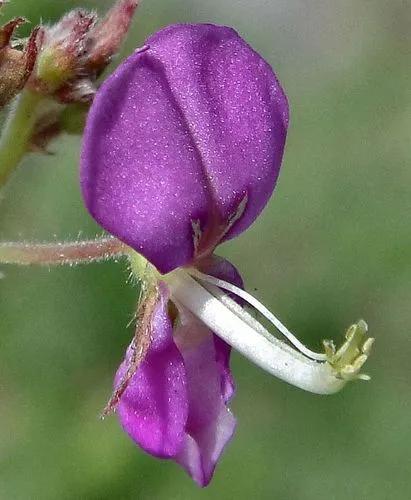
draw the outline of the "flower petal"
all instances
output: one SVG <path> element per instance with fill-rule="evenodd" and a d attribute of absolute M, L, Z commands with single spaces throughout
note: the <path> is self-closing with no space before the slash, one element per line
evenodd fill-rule
<path fill-rule="evenodd" d="M 231 374 L 227 372 L 221 359 L 226 357 L 227 367 L 229 352 L 225 349 L 225 342 L 216 342 L 214 334 L 204 325 L 187 312 L 182 311 L 182 325 L 177 328 L 175 332 L 176 342 L 183 356 L 187 374 L 189 407 L 189 413 L 184 444 L 182 449 L 175 459 L 179 464 L 183 466 L 196 482 L 201 486 L 205 486 L 210 482 L 217 462 L 226 445 L 233 435 L 236 424 L 236 420 L 226 405 L 233 388 Z M 224 388 L 231 388 L 230 395 Z"/>
<path fill-rule="evenodd" d="M 205 25 L 174 25 L 162 30 L 147 40 L 146 48 L 135 53 L 104 83 L 96 97 L 88 118 L 82 152 L 81 181 L 84 199 L 91 214 L 105 229 L 141 253 L 163 273 L 190 262 L 194 257 L 193 222 L 199 223 L 201 230 L 213 233 L 214 226 L 219 226 L 218 239 L 235 236 L 247 228 L 263 209 L 273 190 L 278 175 L 284 147 L 288 120 L 288 109 L 286 97 L 270 66 L 231 28 Z M 211 243 L 215 246 L 218 242 L 215 237 Z M 245 207 L 240 203 L 246 199 Z"/>
<path fill-rule="evenodd" d="M 235 266 L 230 262 L 226 259 L 215 254 L 213 254 L 208 257 L 197 262 L 195 266 L 198 270 L 205 274 L 221 279 L 235 285 L 236 286 L 243 289 L 244 287 L 244 283 L 241 275 Z"/>
<path fill-rule="evenodd" d="M 172 334 L 172 325 L 168 315 L 167 305 L 168 301 L 168 293 L 164 284 L 160 284 L 160 297 L 152 316 L 151 329 L 151 344 L 144 360 L 130 380 L 127 387 L 118 404 L 118 414 L 123 428 L 137 444 L 150 454 L 165 458 L 173 457 L 180 451 L 183 444 L 184 434 L 188 416 L 188 401 L 186 375 L 183 358 L 174 342 Z M 119 368 L 115 380 L 115 387 L 120 384 L 129 367 L 133 353 L 131 345 L 127 351 L 126 358 Z"/>

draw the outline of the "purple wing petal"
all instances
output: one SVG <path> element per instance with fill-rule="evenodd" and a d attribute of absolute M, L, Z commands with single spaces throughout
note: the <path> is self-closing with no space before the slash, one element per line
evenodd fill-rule
<path fill-rule="evenodd" d="M 81 179 L 83 194 L 88 210 L 103 227 L 149 259 L 163 273 L 192 261 L 194 250 L 192 222 L 198 220 L 203 231 L 214 225 L 227 226 L 238 212 L 238 204 L 247 196 L 247 205 L 225 238 L 237 235 L 254 221 L 270 197 L 278 175 L 283 152 L 288 121 L 288 108 L 285 95 L 270 66 L 232 29 L 210 25 L 174 25 L 159 32 L 147 40 L 147 50 L 135 53 L 108 79 L 97 94 L 88 119 L 82 153 Z"/>
<path fill-rule="evenodd" d="M 174 342 L 172 334 L 172 326 L 167 311 L 168 294 L 165 287 L 160 286 L 160 297 L 152 317 L 152 340 L 146 357 L 133 376 L 120 400 L 118 407 L 118 414 L 122 425 L 124 429 L 136 443 L 149 453 L 158 457 L 169 458 L 179 453 L 183 445 L 184 436 L 188 415 L 188 401 L 186 375 L 183 358 Z M 132 355 L 132 347 L 128 348 L 125 361 L 121 365 L 116 375 L 115 384 L 117 386 L 127 371 Z"/>
<path fill-rule="evenodd" d="M 226 445 L 232 437 L 236 426 L 236 420 L 227 407 L 227 392 L 225 388 L 232 387 L 231 374 L 224 369 L 220 359 L 229 355 L 223 344 L 215 342 L 214 335 L 210 330 L 188 313 L 182 312 L 183 323 L 175 332 L 176 341 L 183 356 L 187 374 L 189 406 L 189 415 L 186 428 L 186 434 L 183 448 L 174 459 L 181 464 L 199 485 L 206 486 L 211 479 L 216 465 Z"/>

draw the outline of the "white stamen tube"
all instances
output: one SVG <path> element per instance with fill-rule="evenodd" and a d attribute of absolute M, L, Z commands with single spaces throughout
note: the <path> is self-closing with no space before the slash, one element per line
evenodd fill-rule
<path fill-rule="evenodd" d="M 166 280 L 170 288 L 172 299 L 188 309 L 214 332 L 229 344 L 249 359 L 269 373 L 295 386 L 307 391 L 319 394 L 331 394 L 337 392 L 345 385 L 346 381 L 336 377 L 331 366 L 326 362 L 317 362 L 310 359 L 283 342 L 271 336 L 265 328 L 237 304 L 216 287 L 210 284 L 210 291 L 200 284 L 183 270 L 177 270 L 167 276 Z"/>

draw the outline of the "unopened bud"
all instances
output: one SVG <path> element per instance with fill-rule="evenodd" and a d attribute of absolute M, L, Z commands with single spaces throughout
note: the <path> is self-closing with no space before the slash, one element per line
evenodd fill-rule
<path fill-rule="evenodd" d="M 86 49 L 86 38 L 88 32 L 95 22 L 95 16 L 82 10 L 76 10 L 67 14 L 55 25 L 51 27 L 45 28 L 40 41 L 40 50 L 37 61 L 35 73 L 32 79 L 34 84 L 40 92 L 48 94 L 53 94 L 60 89 L 75 77 L 79 69 L 79 61 L 84 54 Z"/>
<path fill-rule="evenodd" d="M 123 40 L 129 29 L 133 15 L 138 5 L 139 0 L 121 0 L 116 3 L 103 20 L 94 27 L 89 36 L 89 52 L 87 58 L 87 69 L 96 73 L 96 75 L 100 74 L 110 62 L 112 57 L 118 50 Z"/>
<path fill-rule="evenodd" d="M 37 46 L 36 41 L 38 33 L 38 28 L 34 30 L 29 38 L 25 48 L 21 50 L 13 48 L 10 43 L 12 37 L 16 29 L 25 22 L 24 18 L 19 17 L 12 20 L 0 28 L 0 109 L 19 93 L 26 83 L 32 72 L 35 64 L 37 53 Z"/>
<path fill-rule="evenodd" d="M 103 20 L 99 22 L 95 14 L 81 9 L 74 10 L 66 15 L 55 25 L 44 29 L 43 35 L 40 42 L 41 46 L 35 70 L 29 82 L 31 88 L 40 93 L 52 96 L 62 103 L 79 102 L 90 102 L 95 92 L 94 84 L 97 78 L 108 64 L 112 56 L 116 53 L 128 30 L 135 10 L 138 4 L 138 0 L 118 0 L 114 6 Z"/>

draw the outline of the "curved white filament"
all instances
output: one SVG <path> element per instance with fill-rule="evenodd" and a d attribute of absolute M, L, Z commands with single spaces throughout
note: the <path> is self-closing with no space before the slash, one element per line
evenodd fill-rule
<path fill-rule="evenodd" d="M 327 358 L 326 354 L 312 351 L 303 344 L 291 333 L 279 319 L 260 302 L 254 297 L 242 289 L 232 284 L 220 279 L 202 273 L 196 270 L 190 271 L 190 274 L 196 278 L 230 292 L 240 297 L 252 306 L 258 311 L 277 328 L 279 332 L 285 336 L 301 353 L 310 358 L 317 361 L 325 361 Z"/>
<path fill-rule="evenodd" d="M 169 274 L 166 279 L 170 289 L 173 301 L 188 309 L 195 315 L 215 333 L 253 362 L 271 374 L 299 388 L 318 394 L 329 394 L 337 392 L 345 385 L 345 381 L 335 376 L 332 367 L 326 362 L 319 363 L 308 358 L 288 345 L 269 334 L 265 328 L 218 288 L 213 285 L 208 285 L 210 291 L 203 286 L 183 270 L 178 270 Z"/>

